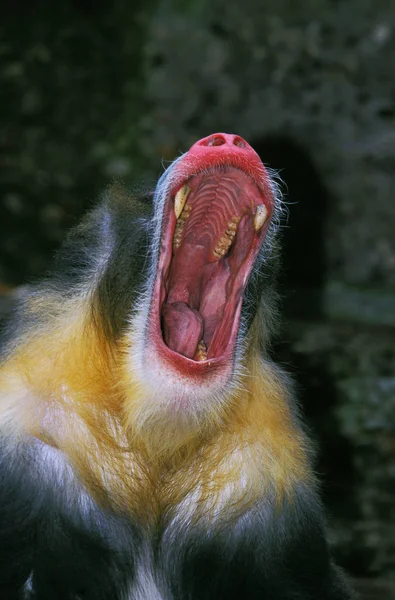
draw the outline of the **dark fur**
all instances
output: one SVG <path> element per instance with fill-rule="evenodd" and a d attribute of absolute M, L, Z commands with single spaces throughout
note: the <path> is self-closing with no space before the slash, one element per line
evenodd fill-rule
<path fill-rule="evenodd" d="M 31 438 L 10 443 L 4 431 L 0 446 L 0 596 L 4 600 L 130 600 L 146 596 L 125 595 L 137 569 L 136 556 L 153 567 L 158 577 L 156 583 L 163 600 L 348 600 L 353 597 L 341 574 L 332 564 L 325 539 L 322 511 L 314 489 L 303 487 L 295 491 L 294 502 L 277 507 L 270 498 L 222 531 L 194 529 L 191 525 L 185 530 L 168 528 L 169 521 L 158 522 L 155 535 L 149 537 L 130 517 L 114 514 L 89 501 L 83 510 L 76 500 L 79 484 L 65 476 L 66 491 L 53 486 L 39 455 L 40 443 Z M 107 337 L 116 340 L 122 332 L 137 292 L 147 274 L 147 257 L 150 234 L 150 200 L 133 201 L 118 187 L 109 192 L 103 203 L 94 211 L 69 235 L 56 262 L 54 274 L 29 293 L 52 295 L 59 300 L 73 293 L 94 269 L 94 256 L 101 255 L 110 242 L 112 250 L 92 297 L 92 311 Z M 255 276 L 249 286 L 244 318 L 248 323 L 257 309 L 258 299 L 264 285 L 267 299 L 272 297 L 269 284 L 272 276 L 270 263 L 260 277 Z M 39 318 L 44 323 L 51 315 L 30 315 L 23 300 L 8 330 L 4 344 L 5 349 Z M 33 572 L 29 587 L 24 583 Z M 268 300 L 268 316 L 272 302 Z"/>

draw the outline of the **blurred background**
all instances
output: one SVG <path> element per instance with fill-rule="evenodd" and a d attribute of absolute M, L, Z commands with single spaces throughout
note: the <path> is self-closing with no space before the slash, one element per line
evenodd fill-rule
<path fill-rule="evenodd" d="M 140 1 L 64 0 L 58 3 L 3 1 L 0 8 L 0 270 L 1 307 L 4 314 L 12 289 L 43 274 L 65 233 L 94 202 L 101 190 L 113 179 L 152 184 L 166 165 L 199 138 L 218 131 L 239 133 L 253 145 L 265 163 L 281 172 L 290 213 L 282 230 L 284 251 L 281 283 L 283 326 L 273 349 L 274 356 L 295 376 L 303 408 L 319 446 L 317 467 L 328 512 L 331 542 L 338 560 L 356 579 L 365 599 L 389 600 L 395 597 L 395 49 L 395 3 L 390 0 L 151 0 Z"/>

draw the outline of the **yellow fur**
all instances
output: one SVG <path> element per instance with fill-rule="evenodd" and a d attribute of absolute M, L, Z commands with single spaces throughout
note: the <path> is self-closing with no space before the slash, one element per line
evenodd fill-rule
<path fill-rule="evenodd" d="M 158 429 L 167 452 L 153 452 L 153 444 L 147 444 L 140 433 L 133 430 L 132 415 L 144 410 L 144 396 L 133 382 L 133 374 L 126 369 L 125 350 L 131 342 L 126 338 L 119 347 L 111 348 L 95 326 L 87 301 L 83 298 L 69 302 L 44 331 L 32 331 L 23 345 L 17 346 L 0 370 L 0 430 L 8 432 L 21 430 L 62 451 L 87 489 L 100 503 L 135 513 L 140 518 L 152 523 L 162 516 L 170 518 L 176 514 L 192 519 L 220 518 L 222 508 L 227 505 L 227 519 L 231 510 L 237 515 L 241 507 L 251 506 L 266 492 L 274 492 L 279 501 L 285 495 L 291 494 L 295 482 L 308 479 L 310 475 L 304 438 L 293 420 L 285 389 L 270 365 L 262 360 L 253 350 L 249 352 L 241 391 L 235 392 L 224 410 L 210 415 L 180 439 L 166 423 Z"/>

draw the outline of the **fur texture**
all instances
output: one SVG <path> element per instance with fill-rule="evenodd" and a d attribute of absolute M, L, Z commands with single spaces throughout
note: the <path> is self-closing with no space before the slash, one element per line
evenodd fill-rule
<path fill-rule="evenodd" d="M 182 157 L 171 166 L 159 182 L 152 203 L 149 196 L 138 199 L 117 185 L 108 190 L 99 206 L 69 235 L 56 261 L 53 274 L 25 295 L 4 335 L 0 381 L 0 597 L 10 600 L 237 600 L 347 600 L 353 596 L 339 571 L 332 564 L 325 538 L 323 518 L 311 464 L 311 452 L 287 378 L 269 359 L 265 350 L 275 318 L 273 282 L 277 261 L 276 233 L 282 205 L 272 180 L 266 180 L 275 198 L 275 213 L 246 290 L 231 381 L 214 380 L 209 386 L 193 385 L 144 357 L 145 322 L 154 283 L 161 236 L 163 205 Z"/>

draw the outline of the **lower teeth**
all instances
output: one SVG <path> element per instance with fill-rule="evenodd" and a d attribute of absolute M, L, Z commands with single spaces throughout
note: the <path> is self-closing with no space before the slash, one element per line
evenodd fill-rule
<path fill-rule="evenodd" d="M 198 361 L 202 361 L 207 360 L 207 349 L 205 344 L 203 340 L 201 340 L 198 345 L 196 357 L 197 362 Z"/>

